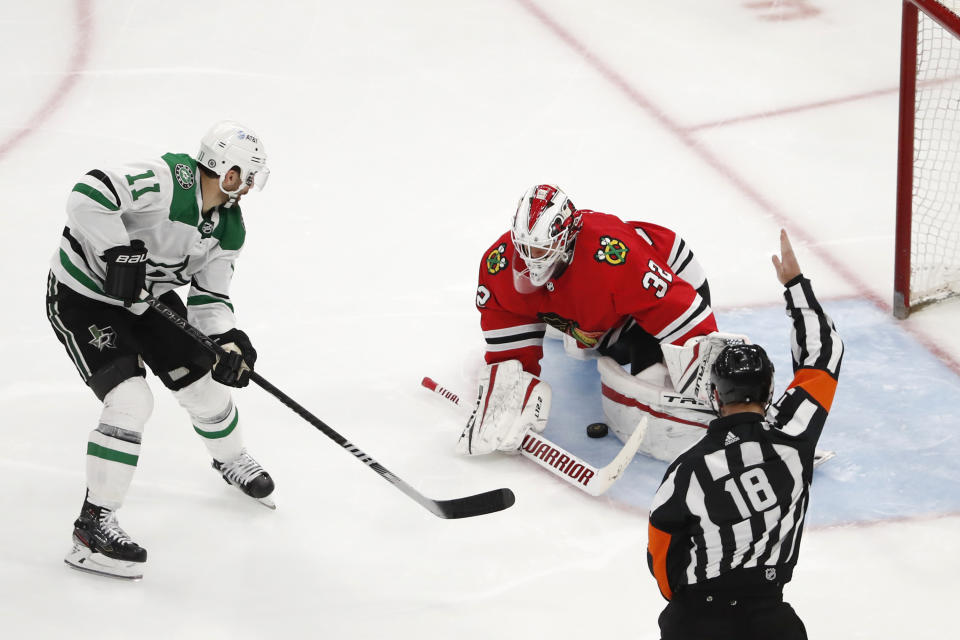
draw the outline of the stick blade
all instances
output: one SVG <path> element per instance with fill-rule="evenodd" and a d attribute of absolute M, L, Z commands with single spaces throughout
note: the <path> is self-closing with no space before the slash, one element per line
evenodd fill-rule
<path fill-rule="evenodd" d="M 434 508 L 429 509 L 437 516 L 446 519 L 457 519 L 473 517 L 493 513 L 507 509 L 515 503 L 515 494 L 508 488 L 502 488 L 470 496 L 454 499 L 433 501 Z"/>

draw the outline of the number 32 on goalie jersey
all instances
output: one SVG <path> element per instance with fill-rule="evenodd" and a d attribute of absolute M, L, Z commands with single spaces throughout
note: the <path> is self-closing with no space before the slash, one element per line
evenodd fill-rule
<path fill-rule="evenodd" d="M 654 288 L 656 297 L 663 298 L 666 294 L 673 279 L 673 275 L 660 266 L 651 258 L 648 262 L 649 271 L 645 273 L 642 279 L 643 288 L 648 289 Z"/>

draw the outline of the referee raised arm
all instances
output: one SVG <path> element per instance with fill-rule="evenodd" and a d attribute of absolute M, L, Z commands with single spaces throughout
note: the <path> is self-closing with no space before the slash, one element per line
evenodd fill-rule
<path fill-rule="evenodd" d="M 773 364 L 759 345 L 730 345 L 722 350 L 711 369 L 713 405 L 719 417 L 711 422 L 704 438 L 677 458 L 668 468 L 654 499 L 649 520 L 648 563 L 662 594 L 670 602 L 659 617 L 662 639 L 806 639 L 805 627 L 791 606 L 783 601 L 782 588 L 790 579 L 797 560 L 812 479 L 815 449 L 833 400 L 844 347 L 832 323 L 815 298 L 809 281 L 803 276 L 786 232 L 780 231 L 781 257 L 772 256 L 778 278 L 785 287 L 786 313 L 792 320 L 793 381 L 773 406 Z"/>

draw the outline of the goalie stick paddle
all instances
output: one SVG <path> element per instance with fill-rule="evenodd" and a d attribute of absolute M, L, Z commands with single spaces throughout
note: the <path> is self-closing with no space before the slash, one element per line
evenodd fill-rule
<path fill-rule="evenodd" d="M 509 488 L 503 488 L 465 497 L 446 500 L 434 500 L 426 497 L 394 474 L 296 402 L 256 372 L 250 371 L 250 379 L 320 431 L 419 504 L 438 517 L 446 519 L 458 519 L 488 514 L 507 509 L 515 503 L 515 496 Z M 191 325 L 173 310 L 150 294 L 140 301 L 145 302 L 207 350 L 218 357 L 226 353 L 215 341 Z"/>
<path fill-rule="evenodd" d="M 606 466 L 598 468 L 555 444 L 541 434 L 528 430 L 523 439 L 519 453 L 569 483 L 595 497 L 607 491 L 622 474 L 637 452 L 647 425 L 647 418 L 644 417 L 613 460 Z M 429 377 L 423 377 L 421 385 L 459 407 L 463 407 L 457 394 L 442 386 Z"/>

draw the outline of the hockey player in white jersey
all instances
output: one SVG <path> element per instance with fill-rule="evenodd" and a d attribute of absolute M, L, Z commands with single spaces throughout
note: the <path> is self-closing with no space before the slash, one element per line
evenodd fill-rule
<path fill-rule="evenodd" d="M 229 292 L 235 264 L 246 237 L 239 202 L 248 191 L 262 188 L 268 176 L 264 146 L 255 133 L 237 122 L 225 121 L 214 125 L 202 138 L 198 156 L 170 153 L 155 159 L 118 167 L 91 170 L 76 183 L 67 201 L 67 221 L 47 279 L 46 312 L 54 331 L 82 378 L 103 404 L 99 418 L 89 435 L 86 453 L 86 496 L 73 532 L 73 547 L 64 560 L 74 568 L 126 578 L 139 578 L 148 553 L 121 529 L 116 516 L 132 480 L 141 450 L 141 437 L 153 407 L 153 397 L 145 378 L 144 362 L 178 400 L 212 457 L 212 466 L 227 483 L 272 508 L 273 479 L 244 449 L 238 413 L 228 388 L 246 386 L 257 355 L 247 335 L 237 328 Z M 218 342 L 229 355 L 216 360 L 184 333 L 141 301 L 145 289 Z M 185 305 L 174 289 L 189 286 Z"/>

